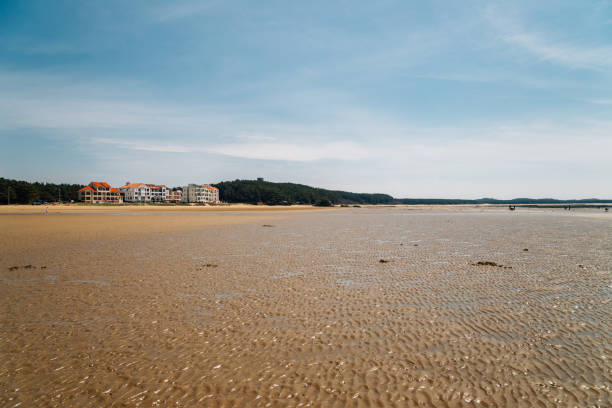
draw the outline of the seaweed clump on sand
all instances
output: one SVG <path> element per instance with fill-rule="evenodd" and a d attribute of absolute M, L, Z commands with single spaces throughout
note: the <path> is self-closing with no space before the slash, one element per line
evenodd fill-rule
<path fill-rule="evenodd" d="M 12 266 L 8 267 L 8 270 L 11 271 L 23 269 L 36 269 L 37 267 L 30 264 L 22 266 Z M 44 266 L 41 266 L 40 269 L 45 269 L 48 267 Z"/>
<path fill-rule="evenodd" d="M 510 266 L 505 266 L 501 264 L 497 264 L 496 262 L 488 261 L 478 261 L 477 263 L 473 263 L 470 265 L 475 266 L 489 266 L 502 268 L 507 269 L 512 269 L 512 267 Z"/>
<path fill-rule="evenodd" d="M 219 266 L 217 264 L 207 263 L 208 264 L 204 264 L 196 270 L 200 271 L 204 269 L 205 268 L 215 268 Z"/>

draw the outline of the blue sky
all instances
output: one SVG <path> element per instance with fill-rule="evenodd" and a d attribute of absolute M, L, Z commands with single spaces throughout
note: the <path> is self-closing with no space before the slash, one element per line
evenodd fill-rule
<path fill-rule="evenodd" d="M 253 2 L 249 1 L 6 1 L 0 2 L 0 176 L 38 181 L 87 183 L 91 180 L 104 180 L 116 185 L 128 181 L 178 185 L 257 177 L 360 192 L 383 192 L 398 197 L 612 197 L 612 1 L 368 1 Z"/>

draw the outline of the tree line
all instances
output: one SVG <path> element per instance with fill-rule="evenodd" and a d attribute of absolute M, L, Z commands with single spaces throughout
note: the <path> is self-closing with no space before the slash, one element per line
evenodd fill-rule
<path fill-rule="evenodd" d="M 270 205 L 295 204 L 318 204 L 322 205 L 351 203 L 356 204 L 387 204 L 393 202 L 393 197 L 383 194 L 377 194 L 355 193 L 322 189 L 293 183 L 274 183 L 262 181 L 242 180 L 221 182 L 215 185 L 220 191 L 220 201 L 235 203 L 239 202 L 256 204 L 261 202 Z M 0 178 L 0 204 L 28 204 L 36 202 L 78 201 L 78 190 L 85 186 L 80 184 L 28 182 L 24 181 Z"/>
<path fill-rule="evenodd" d="M 612 199 L 606 200 L 593 198 L 588 199 L 561 200 L 550 198 L 535 199 L 529 198 L 518 198 L 507 200 L 500 200 L 492 198 L 468 199 L 395 198 L 386 194 L 355 193 L 343 191 L 322 189 L 294 183 L 276 183 L 264 181 L 246 180 L 223 181 L 214 185 L 219 188 L 221 201 L 232 203 L 262 203 L 270 205 L 297 204 L 316 204 L 320 205 L 335 204 L 405 204 L 409 205 L 428 204 L 448 205 L 457 204 L 569 204 L 592 203 L 611 203 Z M 85 186 L 80 184 L 30 182 L 8 179 L 0 177 L 0 204 L 12 203 L 17 204 L 28 204 L 41 201 L 52 202 L 78 200 L 78 190 Z"/>
<path fill-rule="evenodd" d="M 68 184 L 64 183 L 60 184 L 50 183 L 30 182 L 0 178 L 0 204 L 6 204 L 10 203 L 19 204 L 28 204 L 41 201 L 51 202 L 77 200 L 78 198 L 78 191 L 84 185 L 76 184 Z"/>

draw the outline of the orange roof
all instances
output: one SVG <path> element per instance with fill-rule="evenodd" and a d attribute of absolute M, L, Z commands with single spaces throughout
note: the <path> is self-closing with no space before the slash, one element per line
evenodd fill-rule
<path fill-rule="evenodd" d="M 104 182 L 97 182 L 93 181 L 89 184 L 92 185 L 92 184 L 96 187 L 103 187 L 110 188 L 110 185 L 108 183 Z"/>
<path fill-rule="evenodd" d="M 143 186 L 143 183 L 137 183 L 133 184 L 127 184 L 123 186 L 119 187 L 122 188 L 137 188 Z"/>
<path fill-rule="evenodd" d="M 110 188 L 110 192 L 112 192 L 119 193 L 120 191 L 116 188 Z"/>
<path fill-rule="evenodd" d="M 94 191 L 94 189 L 93 188 L 89 186 L 86 186 L 82 188 L 77 191 L 79 192 L 87 190 L 90 191 Z"/>

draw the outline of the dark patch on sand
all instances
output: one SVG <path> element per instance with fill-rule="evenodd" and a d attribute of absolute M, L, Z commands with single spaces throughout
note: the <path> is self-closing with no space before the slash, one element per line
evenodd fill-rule
<path fill-rule="evenodd" d="M 501 264 L 497 264 L 496 262 L 488 261 L 478 261 L 477 263 L 473 263 L 470 265 L 475 266 L 489 266 L 502 268 L 507 269 L 512 269 L 512 267 L 510 266 L 505 266 Z"/>

